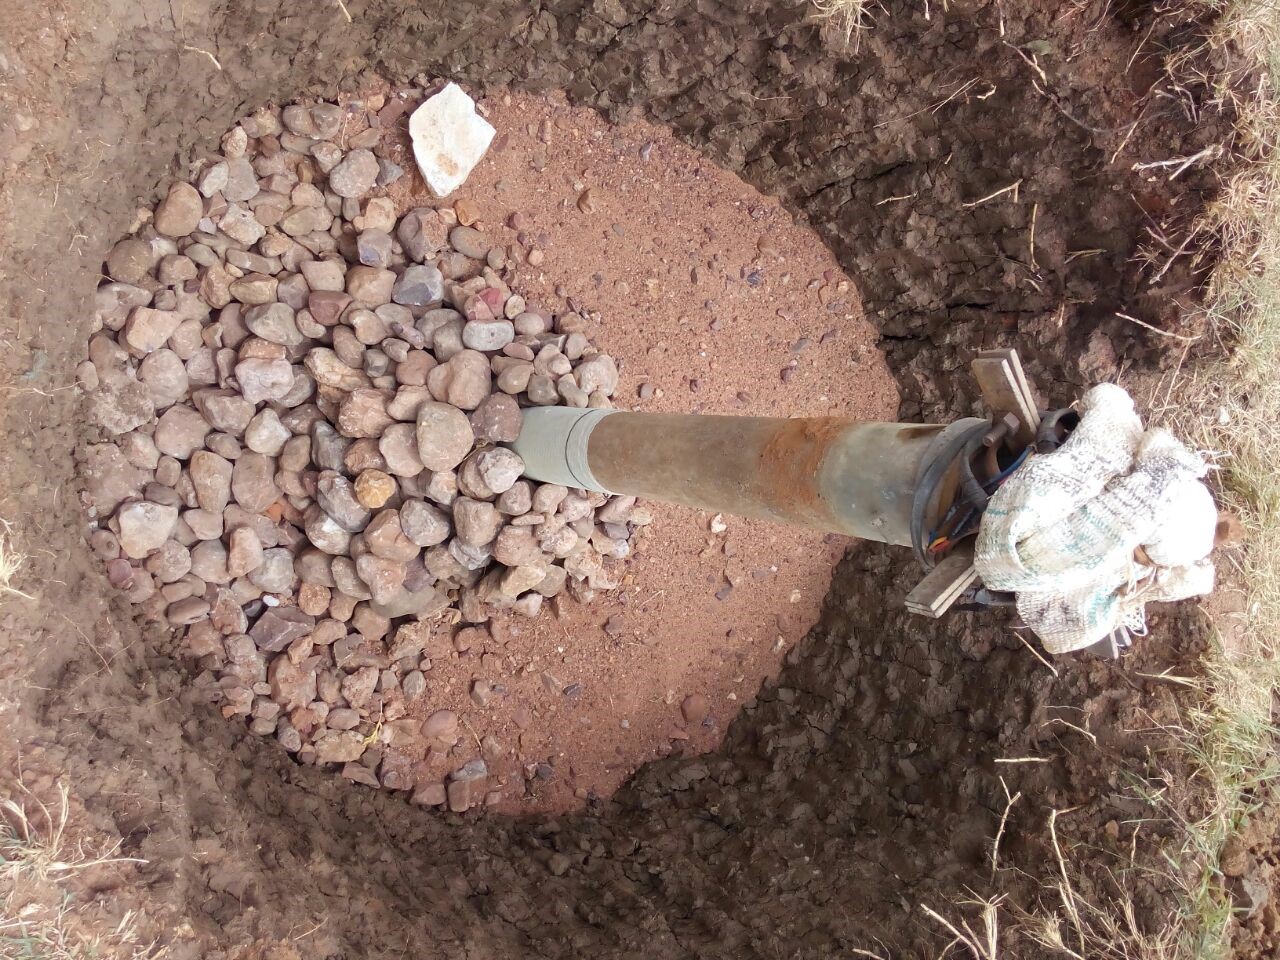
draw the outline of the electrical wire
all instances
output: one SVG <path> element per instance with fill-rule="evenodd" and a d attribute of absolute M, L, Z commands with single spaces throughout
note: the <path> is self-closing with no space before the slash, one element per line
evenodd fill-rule
<path fill-rule="evenodd" d="M 937 529 L 929 532 L 927 551 L 931 556 L 936 556 L 951 548 L 957 542 L 977 530 L 982 511 L 972 506 L 960 521 L 955 524 L 954 532 L 940 536 L 937 531 L 947 529 L 949 523 L 955 515 L 960 505 L 959 501 L 953 503 Z M 993 494 L 1018 469 L 1032 456 L 1032 450 L 1029 446 L 1021 452 L 1011 464 L 981 486 L 985 495 Z"/>

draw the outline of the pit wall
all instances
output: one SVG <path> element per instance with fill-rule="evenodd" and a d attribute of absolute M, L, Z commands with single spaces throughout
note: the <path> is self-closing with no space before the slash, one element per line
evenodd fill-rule
<path fill-rule="evenodd" d="M 1157 324 L 1195 280 L 1176 264 L 1154 286 L 1135 256 L 1144 225 L 1195 212 L 1208 185 L 1194 169 L 1175 186 L 1153 185 L 1129 169 L 1151 144 L 1170 155 L 1204 146 L 1174 100 L 1154 98 L 1136 134 L 1128 128 L 1160 74 L 1157 52 L 1184 43 L 1184 27 L 1146 19 L 1141 4 L 1093 5 L 1068 18 L 1058 5 L 932 4 L 889 2 L 855 54 L 822 32 L 803 3 L 768 3 L 382 2 L 311 0 L 227 0 L 197 9 L 165 0 L 52 2 L 39 23 L 11 0 L 0 0 L 0 233 L 6 253 L 0 271 L 0 381 L 7 387 L 2 510 L 32 554 L 25 580 L 39 600 L 0 603 L 4 717 L 17 731 L 6 760 L 34 793 L 71 788 L 75 822 L 146 865 L 93 872 L 80 892 L 109 913 L 135 908 L 175 956 L 242 956 L 236 945 L 275 942 L 266 955 L 632 957 L 824 957 L 855 947 L 932 957 L 945 942 L 916 905 L 945 906 L 968 889 L 1031 903 L 1052 855 L 1040 828 L 1050 806 L 1080 808 L 1061 832 L 1082 831 L 1101 866 L 1130 855 L 1128 833 L 1113 839 L 1101 826 L 1144 814 L 1113 767 L 1148 754 L 1147 721 L 1170 710 L 1161 687 L 1140 679 L 1196 652 L 1205 628 L 1190 612 L 1160 621 L 1124 676 L 1093 660 L 1063 662 L 1056 678 L 994 617 L 959 614 L 938 625 L 907 618 L 900 601 L 916 576 L 901 551 L 859 548 L 839 568 L 822 622 L 791 656 L 782 677 L 749 704 L 717 754 L 648 765 L 615 800 L 579 817 L 532 821 L 439 816 L 295 765 L 271 745 L 240 735 L 186 692 L 179 655 L 165 635 L 144 635 L 87 557 L 72 452 L 86 437 L 72 383 L 88 329 L 85 306 L 105 252 L 167 181 L 239 117 L 265 101 L 359 89 L 368 78 L 448 75 L 473 87 L 557 88 L 619 120 L 638 114 L 662 123 L 814 224 L 856 280 L 903 392 L 900 419 L 950 419 L 975 410 L 967 362 L 982 347 L 1018 345 L 1049 403 L 1062 404 L 1099 378 L 1167 363 L 1157 343 L 1114 315 L 1118 308 Z M 1006 803 L 1000 777 L 1026 797 L 1006 828 L 999 875 L 992 882 L 988 846 Z M 1143 881 L 1131 891 L 1143 917 L 1159 917 L 1166 891 Z M 1094 731 L 1098 745 L 1067 737 L 1055 716 Z M 1034 755 L 1053 762 L 1007 766 L 996 759 Z"/>

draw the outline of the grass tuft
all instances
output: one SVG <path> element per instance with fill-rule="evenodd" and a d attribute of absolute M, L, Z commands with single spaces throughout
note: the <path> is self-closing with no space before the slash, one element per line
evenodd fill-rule
<path fill-rule="evenodd" d="M 10 798 L 0 800 L 0 958 L 54 960 L 91 960 L 110 956 L 122 960 L 150 960 L 158 955 L 156 944 L 143 942 L 138 935 L 139 916 L 131 910 L 101 913 L 76 898 L 70 881 L 84 872 L 121 865 L 145 863 L 139 859 L 117 856 L 117 847 L 96 853 L 73 841 L 69 829 L 69 795 L 65 786 L 60 786 L 58 803 L 52 807 L 29 797 L 21 801 Z"/>
<path fill-rule="evenodd" d="M 35 598 L 11 585 L 13 579 L 25 564 L 27 557 L 14 548 L 11 532 L 11 526 L 8 521 L 0 519 L 0 527 L 4 528 L 0 533 L 0 595 L 8 594 L 30 600 Z"/>
<path fill-rule="evenodd" d="M 1209 960 L 1230 957 L 1234 910 L 1218 867 L 1225 847 L 1260 810 L 1277 817 L 1280 741 L 1274 705 L 1280 701 L 1280 417 L 1280 0 L 1168 0 L 1157 11 L 1205 27 L 1204 44 L 1174 56 L 1167 66 L 1175 81 L 1207 91 L 1207 111 L 1235 119 L 1230 141 L 1213 150 L 1226 173 L 1220 194 L 1204 211 L 1191 236 L 1214 260 L 1202 307 L 1204 325 L 1223 348 L 1222 360 L 1203 362 L 1183 376 L 1166 419 L 1175 431 L 1198 442 L 1220 468 L 1214 474 L 1220 500 L 1240 521 L 1246 533 L 1244 546 L 1224 559 L 1224 578 L 1246 590 L 1243 611 L 1218 617 L 1218 636 L 1194 678 L 1165 678 L 1196 689 L 1196 701 L 1173 733 L 1177 758 L 1193 770 L 1194 818 L 1163 795 L 1151 803 L 1176 826 L 1177 853 L 1165 851 L 1170 865 L 1164 877 L 1181 893 L 1173 915 L 1154 933 L 1141 930 L 1123 878 L 1116 879 L 1114 896 L 1095 904 L 1073 893 L 1069 866 L 1058 849 L 1061 876 L 1047 906 L 1032 914 L 1013 906 L 1014 927 L 1054 955 L 1142 960 Z M 854 45 L 871 24 L 868 0 L 815 0 L 815 5 Z M 926 912 L 976 958 L 989 955 L 989 944 L 926 907 Z"/>
<path fill-rule="evenodd" d="M 1229 957 L 1233 909 L 1218 869 L 1224 846 L 1262 806 L 1277 804 L 1270 787 L 1280 774 L 1275 748 L 1280 740 L 1274 710 L 1280 677 L 1280 472 L 1276 466 L 1280 442 L 1280 235 L 1280 0 L 1187 0 L 1190 11 L 1217 17 L 1207 39 L 1209 51 L 1224 68 L 1209 84 L 1223 111 L 1236 117 L 1235 166 L 1217 199 L 1206 208 L 1198 227 L 1218 253 L 1203 305 L 1209 327 L 1227 348 L 1225 359 L 1201 366 L 1181 391 L 1177 425 L 1219 457 L 1218 496 L 1245 529 L 1245 544 L 1229 558 L 1235 569 L 1227 575 L 1245 589 L 1244 610 L 1219 618 L 1218 639 L 1202 662 L 1202 699 L 1188 714 L 1180 744 L 1193 764 L 1206 807 L 1201 817 L 1180 824 L 1184 852 L 1200 865 L 1200 876 L 1187 892 L 1186 917 L 1194 957 Z"/>
<path fill-rule="evenodd" d="M 856 53 L 860 46 L 862 34 L 873 27 L 873 19 L 871 15 L 872 0 L 813 0 L 815 9 L 819 17 L 827 21 L 852 49 Z"/>

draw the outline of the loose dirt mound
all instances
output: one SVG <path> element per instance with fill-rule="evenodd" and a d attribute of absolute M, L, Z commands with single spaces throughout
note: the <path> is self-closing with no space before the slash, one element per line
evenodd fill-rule
<path fill-rule="evenodd" d="M 140 910 L 134 921 L 181 957 L 281 943 L 279 955 L 824 956 L 859 948 L 896 956 L 935 956 L 948 941 L 916 909 L 922 902 L 943 911 L 960 890 L 1034 907 L 1057 862 L 1042 826 L 1053 808 L 1063 853 L 1086 868 L 1081 897 L 1128 896 L 1144 929 L 1159 930 L 1167 909 L 1167 882 L 1153 878 L 1117 892 L 1106 877 L 1112 864 L 1160 864 L 1161 827 L 1111 768 L 1125 761 L 1160 785 L 1158 724 L 1176 716 L 1172 689 L 1157 678 L 1204 642 L 1195 612 L 1160 620 L 1125 671 L 1075 659 L 1048 671 L 993 619 L 958 615 L 940 626 L 907 619 L 899 600 L 916 575 L 897 552 L 863 547 L 840 565 L 822 619 L 709 755 L 647 764 L 612 801 L 570 818 L 441 818 L 300 767 L 200 709 L 185 690 L 176 651 L 162 632 L 143 633 L 107 588 L 85 548 L 70 450 L 82 439 L 71 375 L 85 337 L 85 309 L 104 253 L 134 219 L 127 196 L 154 198 L 169 168 L 270 97 L 358 89 L 377 71 L 400 83 L 423 70 L 473 83 L 552 88 L 614 115 L 642 112 L 813 223 L 857 282 L 904 398 L 900 416 L 950 418 L 970 412 L 975 394 L 963 371 L 974 350 L 1016 337 L 1049 401 L 1069 402 L 1081 383 L 1166 364 L 1165 341 L 1114 315 L 1118 308 L 1158 327 L 1174 322 L 1173 299 L 1195 282 L 1174 248 L 1149 270 L 1132 258 L 1148 228 L 1168 236 L 1212 186 L 1197 167 L 1172 182 L 1130 170 L 1132 162 L 1194 154 L 1214 133 L 1191 126 L 1178 104 L 1200 97 L 1160 78 L 1160 51 L 1182 44 L 1181 27 L 1102 4 L 1013 11 L 994 1 L 941 9 L 894 3 L 855 57 L 825 42 L 801 5 L 756 3 L 671 9 L 651 4 L 451 4 L 443 11 L 378 0 L 337 7 L 245 1 L 197 12 L 163 3 L 62 5 L 40 26 L 0 3 L 11 39 L 1 53 L 6 251 L 3 372 L 9 400 L 3 516 L 17 524 L 31 558 L 22 586 L 39 592 L 39 603 L 4 600 L 5 701 L 22 753 L 9 759 L 29 792 L 49 798 L 66 781 L 77 828 L 146 863 L 103 866 L 77 876 L 75 890 L 106 913 Z M 988 846 L 1008 804 L 1003 785 L 1024 796 L 1006 822 L 994 879 Z M 1010 942 L 1001 955 L 1043 956 L 1041 946 Z"/>

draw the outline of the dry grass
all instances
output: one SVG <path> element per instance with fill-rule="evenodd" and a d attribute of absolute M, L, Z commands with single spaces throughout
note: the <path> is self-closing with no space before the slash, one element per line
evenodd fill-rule
<path fill-rule="evenodd" d="M 1235 167 L 1219 198 L 1205 212 L 1198 230 L 1213 239 L 1217 260 L 1204 303 L 1208 327 L 1227 348 L 1225 360 L 1197 369 L 1179 392 L 1177 425 L 1219 456 L 1219 496 L 1243 523 L 1247 540 L 1224 573 L 1246 590 L 1245 612 L 1224 618 L 1218 641 L 1202 663 L 1202 700 L 1187 716 L 1181 744 L 1194 767 L 1206 808 L 1201 817 L 1180 821 L 1184 851 L 1201 869 L 1188 891 L 1184 920 L 1190 955 L 1209 958 L 1228 955 L 1232 907 L 1222 887 L 1218 866 L 1225 843 L 1263 805 L 1277 802 L 1269 787 L 1280 773 L 1276 752 L 1278 730 L 1272 708 L 1280 685 L 1280 489 L 1280 317 L 1280 0 L 1185 0 L 1192 11 L 1218 15 L 1207 42 L 1221 61 L 1235 66 L 1208 81 L 1219 103 L 1236 115 Z"/>
<path fill-rule="evenodd" d="M 1280 685 L 1280 464 L 1280 336 L 1280 0 L 1173 0 L 1170 7 L 1211 26 L 1205 41 L 1215 63 L 1232 65 L 1222 74 L 1194 78 L 1207 87 L 1221 112 L 1237 119 L 1222 191 L 1196 224 L 1195 238 L 1216 259 L 1202 307 L 1206 327 L 1222 347 L 1222 358 L 1184 372 L 1165 418 L 1179 434 L 1195 439 L 1219 466 L 1214 475 L 1219 498 L 1247 530 L 1243 547 L 1221 558 L 1222 581 L 1247 593 L 1243 612 L 1220 617 L 1218 637 L 1195 678 L 1168 678 L 1196 688 L 1198 697 L 1173 733 L 1178 764 L 1193 771 L 1189 791 L 1198 812 L 1191 817 L 1166 795 L 1150 797 L 1153 812 L 1176 825 L 1174 845 L 1162 851 L 1169 865 L 1161 879 L 1179 894 L 1168 918 L 1154 930 L 1138 922 L 1124 876 L 1116 878 L 1113 895 L 1098 904 L 1085 901 L 1070 889 L 1071 866 L 1059 853 L 1058 903 L 1016 917 L 1016 928 L 1056 956 L 1114 958 L 1118 960 L 1212 960 L 1229 957 L 1234 908 L 1218 868 L 1225 845 L 1263 807 L 1275 818 L 1274 782 L 1280 775 L 1276 749 L 1280 734 L 1273 708 Z M 1170 66 L 1176 77 L 1206 59 L 1201 49 Z"/>
<path fill-rule="evenodd" d="M 30 600 L 32 596 L 12 586 L 13 580 L 28 559 L 14 546 L 10 522 L 0 519 L 0 545 L 0 597 L 6 594 Z"/>
<path fill-rule="evenodd" d="M 843 38 L 851 47 L 854 52 L 858 51 L 863 33 L 871 28 L 873 24 L 871 9 L 874 5 L 872 0 L 813 0 L 815 9 L 819 17 L 828 22 Z"/>
<path fill-rule="evenodd" d="M 1280 686 L 1280 488 L 1280 184 L 1280 0 L 1174 0 L 1170 7 L 1211 26 L 1205 41 L 1215 63 L 1230 65 L 1224 73 L 1193 78 L 1209 90 L 1221 113 L 1237 118 L 1222 193 L 1205 211 L 1195 229 L 1196 239 L 1216 260 L 1203 303 L 1204 325 L 1222 347 L 1222 358 L 1183 373 L 1166 418 L 1178 433 L 1195 439 L 1216 463 L 1215 480 L 1222 503 L 1238 517 L 1247 533 L 1243 547 L 1221 558 L 1222 581 L 1247 593 L 1243 612 L 1220 617 L 1218 637 L 1195 678 L 1177 678 L 1198 690 L 1198 698 L 1173 732 L 1180 763 L 1193 771 L 1190 789 L 1198 814 L 1190 816 L 1166 796 L 1151 799 L 1154 812 L 1176 825 L 1176 844 L 1163 852 L 1169 865 L 1162 879 L 1180 893 L 1174 911 L 1154 933 L 1138 925 L 1121 877 L 1108 903 L 1073 902 L 1019 917 L 1018 929 L 1057 955 L 1142 960 L 1211 960 L 1228 957 L 1234 909 L 1218 868 L 1225 845 L 1263 806 L 1275 818 L 1274 782 L 1280 775 L 1275 699 Z M 1200 50 L 1171 65 L 1173 74 L 1185 76 L 1206 51 Z M 1069 870 L 1060 856 L 1064 885 Z"/>
<path fill-rule="evenodd" d="M 142 942 L 138 935 L 138 916 L 131 911 L 105 911 L 77 900 L 72 880 L 89 871 L 111 869 L 144 862 L 131 858 L 115 856 L 117 850 L 91 851 L 71 839 L 68 791 L 62 786 L 57 804 L 51 807 L 26 795 L 23 800 L 7 799 L 0 801 L 0 958 L 55 960 L 90 960 L 94 958 L 118 958 L 122 960 L 151 960 L 159 955 L 154 944 Z"/>

